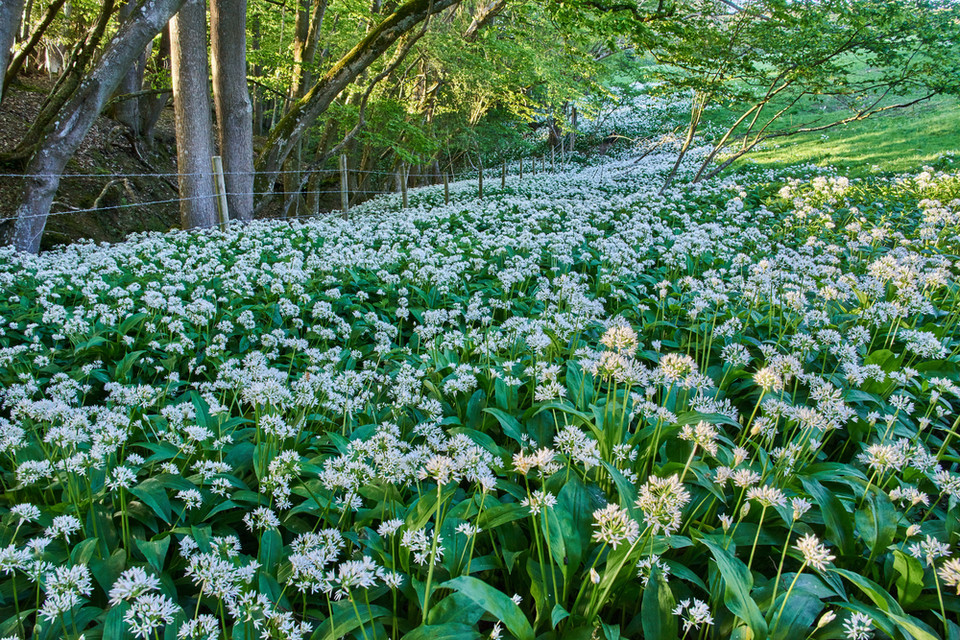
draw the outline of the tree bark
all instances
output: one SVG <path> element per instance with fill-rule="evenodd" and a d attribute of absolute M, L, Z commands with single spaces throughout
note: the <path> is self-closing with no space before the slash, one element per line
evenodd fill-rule
<path fill-rule="evenodd" d="M 139 137 L 141 130 L 140 103 L 139 99 L 129 99 L 117 103 L 114 114 L 116 120 L 127 127 L 135 138 Z M 143 77 L 146 59 L 146 49 L 130 67 L 122 80 L 118 89 L 118 94 L 135 94 L 143 89 Z M 119 17 L 122 22 L 130 18 L 136 8 L 137 0 L 126 0 L 119 10 Z"/>
<path fill-rule="evenodd" d="M 4 91 L 4 75 L 10 60 L 11 49 L 20 30 L 23 7 L 23 0 L 4 0 L 0 5 L 0 97 Z"/>
<path fill-rule="evenodd" d="M 480 30 L 490 23 L 506 6 L 508 0 L 494 0 L 487 5 L 479 9 L 468 28 L 463 35 L 464 39 L 471 42 L 475 40 Z"/>
<path fill-rule="evenodd" d="M 264 193 L 271 190 L 281 166 L 308 129 L 342 91 L 386 51 L 397 40 L 430 15 L 437 13 L 457 4 L 460 0 L 411 0 L 403 5 L 365 36 L 363 40 L 331 67 L 273 128 L 268 139 L 266 147 L 257 160 L 256 192 Z"/>
<path fill-rule="evenodd" d="M 55 121 L 65 105 L 79 88 L 87 72 L 103 39 L 114 8 L 115 0 L 104 0 L 96 21 L 87 36 L 81 39 L 75 47 L 66 67 L 28 130 L 11 155 L 28 159 L 39 146 L 50 125 Z"/>
<path fill-rule="evenodd" d="M 9 64 L 9 67 L 5 69 L 5 77 L 3 83 L 3 90 L 5 91 L 10 83 L 15 79 L 26 60 L 34 51 L 48 28 L 67 0 L 56 0 L 49 5 L 45 14 L 40 24 L 30 37 L 29 41 L 18 53 Z M 26 27 L 26 20 L 23 25 Z"/>
<path fill-rule="evenodd" d="M 180 197 L 181 225 L 183 229 L 213 227 L 217 222 L 216 204 L 214 198 L 211 161 L 213 155 L 211 107 L 209 98 L 206 26 L 206 13 L 203 0 L 186 0 L 177 14 L 171 21 L 171 59 Z"/>
<path fill-rule="evenodd" d="M 11 241 L 17 249 L 34 253 L 38 251 L 47 216 L 56 193 L 62 171 L 122 79 L 127 69 L 181 6 L 185 0 L 155 0 L 140 5 L 131 20 L 124 24 L 80 86 L 61 111 L 60 117 L 29 162 L 24 177 L 24 186 Z"/>
<path fill-rule="evenodd" d="M 169 93 L 163 93 L 146 95 L 142 97 L 138 109 L 141 117 L 139 129 L 142 138 L 151 148 L 153 141 L 153 131 L 171 97 Z M 170 32 L 169 25 L 162 30 L 158 48 L 152 62 L 153 73 L 159 75 L 167 75 L 161 71 L 168 71 L 170 67 Z"/>
<path fill-rule="evenodd" d="M 213 87 L 217 118 L 217 130 L 221 155 L 223 159 L 228 207 L 231 218 L 248 221 L 253 219 L 253 188 L 254 184 L 252 107 L 247 82 L 246 37 L 247 0 L 213 0 L 211 7 L 211 35 Z"/>

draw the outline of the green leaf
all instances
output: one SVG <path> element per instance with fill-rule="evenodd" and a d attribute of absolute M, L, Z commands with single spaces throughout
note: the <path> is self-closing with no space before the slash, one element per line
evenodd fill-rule
<path fill-rule="evenodd" d="M 645 640 L 674 640 L 678 635 L 678 623 L 677 618 L 673 613 L 675 602 L 672 592 L 658 567 L 654 567 L 647 585 L 644 590 L 641 606 L 642 627 Z"/>
<path fill-rule="evenodd" d="M 114 374 L 114 379 L 118 381 L 125 380 L 130 372 L 133 366 L 146 351 L 138 350 L 127 354 L 117 363 Z"/>
<path fill-rule="evenodd" d="M 475 640 L 482 637 L 471 625 L 456 623 L 446 623 L 438 625 L 422 625 L 403 635 L 404 640 Z"/>
<path fill-rule="evenodd" d="M 165 560 L 170 543 L 170 535 L 164 535 L 166 536 L 158 540 L 145 541 L 143 540 L 136 540 L 136 544 L 138 548 L 152 568 L 159 573 L 163 573 Z"/>
<path fill-rule="evenodd" d="M 853 528 L 853 519 L 836 496 L 816 480 L 810 478 L 802 477 L 801 481 L 805 489 L 818 503 L 828 534 L 828 538 L 836 543 L 844 555 L 851 555 L 855 547 L 855 540 Z"/>
<path fill-rule="evenodd" d="M 169 524 L 173 521 L 171 519 L 172 515 L 171 506 L 164 486 L 156 478 L 150 477 L 128 491 L 134 495 L 151 508 L 155 514 Z"/>
<path fill-rule="evenodd" d="M 521 444 L 524 431 L 517 419 L 499 408 L 488 407 L 482 410 L 496 418 L 500 424 L 504 434 Z"/>
<path fill-rule="evenodd" d="M 282 540 L 278 531 L 274 527 L 264 531 L 261 536 L 258 556 L 258 560 L 262 566 L 268 573 L 273 574 L 279 561 L 282 548 Z"/>
<path fill-rule="evenodd" d="M 621 636 L 620 633 L 620 625 L 609 625 L 605 623 L 601 622 L 601 626 L 606 640 L 619 640 Z"/>
<path fill-rule="evenodd" d="M 487 395 L 482 389 L 478 389 L 471 397 L 467 404 L 466 419 L 467 426 L 474 429 L 480 429 L 483 422 L 483 417 L 482 412 L 487 402 Z"/>
<path fill-rule="evenodd" d="M 349 603 L 344 601 L 334 605 L 334 611 L 331 622 L 329 618 L 318 625 L 318 629 L 314 634 L 313 638 L 319 640 L 336 640 L 346 636 L 363 625 L 372 626 L 373 621 L 378 618 L 391 616 L 391 612 L 383 607 L 376 605 L 365 606 L 360 609 L 364 615 L 364 620 L 358 619 Z"/>
<path fill-rule="evenodd" d="M 551 615 L 551 625 L 554 630 L 560 622 L 566 618 L 571 614 L 563 608 L 560 604 L 555 604 L 552 610 Z"/>
<path fill-rule="evenodd" d="M 908 606 L 916 600 L 923 588 L 924 569 L 919 560 L 898 550 L 894 550 L 894 569 L 898 574 L 896 582 L 898 594 L 898 601 L 904 606 Z"/>
<path fill-rule="evenodd" d="M 767 626 L 758 606 L 750 595 L 753 584 L 752 576 L 744 563 L 735 557 L 716 543 L 705 537 L 700 539 L 710 550 L 724 579 L 725 587 L 724 602 L 728 609 L 747 623 L 753 633 L 755 640 L 764 640 L 767 636 Z"/>
<path fill-rule="evenodd" d="M 118 639 L 128 637 L 125 632 L 126 628 L 126 623 L 124 619 L 125 612 L 130 608 L 130 604 L 126 602 L 120 602 L 118 605 L 111 607 L 107 613 L 104 623 L 103 634 L 103 638 Z"/>
<path fill-rule="evenodd" d="M 475 578 L 467 576 L 463 576 L 447 581 L 438 587 L 452 589 L 460 592 L 482 607 L 497 619 L 503 622 L 507 629 L 519 640 L 534 640 L 534 632 L 529 622 L 515 602 L 504 593 L 489 585 Z"/>
<path fill-rule="evenodd" d="M 863 539 L 875 554 L 884 550 L 892 543 L 897 531 L 898 513 L 885 493 L 878 490 L 869 492 L 862 508 L 855 513 L 855 521 Z"/>

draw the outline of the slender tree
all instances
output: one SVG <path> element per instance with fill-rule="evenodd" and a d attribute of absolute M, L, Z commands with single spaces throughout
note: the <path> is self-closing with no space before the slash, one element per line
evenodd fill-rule
<path fill-rule="evenodd" d="M 4 0 L 0 5 L 0 97 L 4 91 L 4 75 L 9 63 L 11 49 L 20 29 L 23 6 L 23 0 Z"/>
<path fill-rule="evenodd" d="M 79 87 L 61 111 L 61 115 L 29 161 L 25 173 L 24 185 L 16 220 L 9 239 L 17 249 L 35 253 L 39 250 L 43 229 L 64 168 L 121 81 L 128 68 L 183 4 L 184 0 L 153 0 L 139 5 L 130 20 L 125 22 Z"/>
<path fill-rule="evenodd" d="M 224 165 L 228 207 L 231 218 L 242 220 L 253 219 L 254 154 L 253 150 L 252 107 L 247 82 L 246 39 L 247 0 L 213 0 L 211 6 L 211 38 L 214 99 L 216 108 L 218 140 Z"/>
<path fill-rule="evenodd" d="M 141 128 L 140 103 L 139 99 L 126 98 L 117 102 L 114 115 L 117 121 L 126 126 L 134 137 L 139 137 Z M 117 93 L 127 95 L 137 93 L 142 89 L 146 57 L 146 49 L 132 66 L 131 64 L 121 83 Z M 128 19 L 134 12 L 137 4 L 136 0 L 126 0 L 119 9 L 119 16 L 121 21 Z"/>
<path fill-rule="evenodd" d="M 171 21 L 171 57 L 180 198 L 181 225 L 184 229 L 210 227 L 217 223 L 216 204 L 214 198 L 211 159 L 213 155 L 211 108 L 208 85 L 209 76 L 207 58 L 206 12 L 203 0 L 186 0 L 178 13 Z"/>

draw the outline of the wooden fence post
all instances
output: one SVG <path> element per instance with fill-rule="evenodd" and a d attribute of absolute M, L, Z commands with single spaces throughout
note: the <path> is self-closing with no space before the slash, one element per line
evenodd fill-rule
<path fill-rule="evenodd" d="M 556 151 L 556 147 L 552 147 L 551 150 L 551 168 L 552 172 L 556 173 L 556 157 L 555 159 Z"/>
<path fill-rule="evenodd" d="M 519 164 L 519 180 L 521 180 L 522 182 L 523 176 L 523 161 L 522 156 L 521 156 Z"/>
<path fill-rule="evenodd" d="M 445 171 L 442 175 L 444 190 L 444 196 L 445 204 L 449 204 L 450 200 L 449 179 L 448 173 Z"/>
<path fill-rule="evenodd" d="M 505 159 L 502 164 L 501 185 L 501 189 L 505 189 L 506 185 L 507 165 Z"/>
<path fill-rule="evenodd" d="M 482 164 L 479 165 L 478 182 L 478 195 L 479 199 L 483 199 L 483 168 Z"/>
<path fill-rule="evenodd" d="M 406 163 L 402 163 L 400 169 L 402 200 L 402 206 L 404 209 L 408 208 L 408 199 L 407 186 L 408 172 Z"/>
<path fill-rule="evenodd" d="M 348 218 L 349 204 L 348 177 L 347 162 L 347 158 L 346 154 L 341 154 L 339 158 L 340 181 L 341 191 L 341 206 L 344 219 Z"/>
<path fill-rule="evenodd" d="M 211 158 L 214 177 L 214 182 L 216 191 L 218 215 L 221 228 L 225 228 L 229 220 L 229 216 L 226 193 L 222 160 L 221 156 L 214 156 Z"/>

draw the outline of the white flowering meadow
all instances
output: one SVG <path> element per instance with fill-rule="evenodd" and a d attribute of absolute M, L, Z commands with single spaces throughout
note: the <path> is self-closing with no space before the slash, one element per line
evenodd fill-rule
<path fill-rule="evenodd" d="M 141 236 L 111 247 L 80 243 L 39 257 L 0 252 L 0 447 L 3 485 L 0 554 L 0 637 L 182 640 L 327 639 L 650 639 L 957 638 L 960 634 L 960 441 L 958 430 L 960 351 L 960 176 L 935 173 L 859 182 L 807 170 L 677 186 L 657 195 L 674 155 L 665 152 L 517 180 L 477 201 L 475 183 L 453 184 L 451 205 L 435 187 L 413 192 L 407 211 L 394 196 L 355 209 L 353 218 L 259 223 L 217 231 Z"/>

